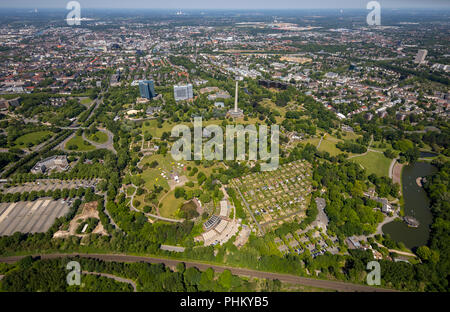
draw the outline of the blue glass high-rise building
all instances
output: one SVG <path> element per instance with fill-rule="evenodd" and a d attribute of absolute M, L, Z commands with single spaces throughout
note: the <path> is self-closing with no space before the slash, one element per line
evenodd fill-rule
<path fill-rule="evenodd" d="M 150 80 L 143 80 L 139 82 L 139 88 L 141 97 L 149 99 L 151 99 L 157 96 L 157 95 L 154 89 L 154 82 Z"/>

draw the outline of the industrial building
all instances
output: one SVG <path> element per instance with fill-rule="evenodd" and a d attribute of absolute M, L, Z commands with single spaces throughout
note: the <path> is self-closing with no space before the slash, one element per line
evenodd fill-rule
<path fill-rule="evenodd" d="M 45 159 L 36 163 L 36 165 L 31 169 L 31 173 L 35 174 L 48 172 L 53 171 L 65 171 L 69 169 L 69 166 L 66 155 L 59 155 L 57 156 L 53 156 Z"/>

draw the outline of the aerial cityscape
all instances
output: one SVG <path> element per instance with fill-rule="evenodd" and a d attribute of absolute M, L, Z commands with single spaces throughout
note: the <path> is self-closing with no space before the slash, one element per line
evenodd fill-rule
<path fill-rule="evenodd" d="M 303 7 L 284 0 L 278 6 L 251 1 L 242 6 L 232 1 L 230 7 L 210 6 L 204 1 L 152 5 L 144 1 L 130 1 L 129 7 L 119 7 L 119 2 L 89 1 L 55 1 L 0 3 L 0 292 L 229 292 L 266 293 L 289 292 L 448 292 L 450 271 L 450 44 L 450 2 L 395 1 L 384 8 L 385 1 L 343 1 L 340 8 L 328 1 Z M 207 302 L 187 298 L 175 303 L 180 307 L 198 307 Z"/>

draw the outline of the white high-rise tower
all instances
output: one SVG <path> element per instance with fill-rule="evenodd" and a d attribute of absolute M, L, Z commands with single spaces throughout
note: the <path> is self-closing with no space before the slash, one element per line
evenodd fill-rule
<path fill-rule="evenodd" d="M 242 110 L 238 108 L 238 101 L 239 81 L 242 81 L 243 79 L 242 77 L 238 76 L 237 76 L 235 80 L 236 80 L 235 98 L 234 109 L 232 109 L 228 111 L 228 115 L 234 118 L 242 118 L 243 116 L 243 112 Z"/>

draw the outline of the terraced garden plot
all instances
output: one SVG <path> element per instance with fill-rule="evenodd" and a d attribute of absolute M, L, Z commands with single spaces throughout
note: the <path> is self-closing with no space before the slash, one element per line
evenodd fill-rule
<path fill-rule="evenodd" d="M 277 171 L 268 172 L 254 173 L 243 178 L 235 179 L 236 186 L 239 188 L 245 199 L 248 202 L 257 222 L 265 226 L 271 224 L 278 225 L 295 216 L 303 217 L 309 199 L 310 187 L 310 169 L 308 164 L 297 161 L 282 166 Z"/>

